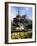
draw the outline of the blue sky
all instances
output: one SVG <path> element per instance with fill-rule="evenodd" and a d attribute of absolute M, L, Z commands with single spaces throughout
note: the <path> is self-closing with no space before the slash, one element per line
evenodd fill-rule
<path fill-rule="evenodd" d="M 19 10 L 20 15 L 26 15 L 28 19 L 32 19 L 32 7 L 23 7 L 11 6 L 11 18 L 13 21 L 14 16 L 15 18 L 18 13 L 18 8 Z"/>

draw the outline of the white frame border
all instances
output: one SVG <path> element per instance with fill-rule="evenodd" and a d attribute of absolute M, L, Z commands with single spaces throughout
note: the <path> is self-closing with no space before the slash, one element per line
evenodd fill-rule
<path fill-rule="evenodd" d="M 25 5 L 21 4 L 8 4 L 8 24 L 9 22 L 8 26 L 9 24 L 8 31 L 9 31 L 8 34 L 8 42 L 10 43 L 12 43 L 15 42 L 13 43 L 18 42 L 28 42 L 35 41 L 35 5 L 29 5 L 23 4 Z M 28 7 L 32 7 L 32 13 L 33 11 L 32 15 L 34 15 L 32 17 L 33 21 L 32 19 L 33 23 L 31 24 L 33 24 L 32 35 L 33 33 L 32 38 L 33 39 L 21 39 L 23 40 L 20 39 L 16 40 L 12 40 L 11 37 L 11 15 L 10 17 L 11 13 L 11 6 L 19 6 L 24 7 L 22 6 Z"/>

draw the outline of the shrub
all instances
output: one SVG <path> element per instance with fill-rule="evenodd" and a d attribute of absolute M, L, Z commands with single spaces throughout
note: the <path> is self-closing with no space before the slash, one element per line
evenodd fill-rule
<path fill-rule="evenodd" d="M 11 38 L 14 39 L 23 39 L 32 38 L 32 32 L 15 32 L 11 34 Z"/>

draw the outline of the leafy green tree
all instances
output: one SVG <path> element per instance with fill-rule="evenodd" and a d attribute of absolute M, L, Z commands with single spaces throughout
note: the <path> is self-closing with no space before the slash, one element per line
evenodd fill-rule
<path fill-rule="evenodd" d="M 27 31 L 28 27 L 31 26 L 32 26 L 32 20 L 26 19 L 26 15 L 20 16 L 21 15 L 17 15 L 16 18 L 13 19 L 13 21 L 11 21 L 11 30 L 16 30 L 16 27 L 19 27 L 21 24 L 22 23 L 24 27 L 24 31 Z M 17 24 L 20 23 L 20 25 Z M 20 19 L 19 20 L 19 18 L 20 18 Z"/>

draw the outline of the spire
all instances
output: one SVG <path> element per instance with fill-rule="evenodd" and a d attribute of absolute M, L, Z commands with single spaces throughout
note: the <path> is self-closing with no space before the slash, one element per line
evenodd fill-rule
<path fill-rule="evenodd" d="M 20 12 L 18 7 L 18 12 L 17 10 L 18 13 L 16 17 L 17 18 L 21 17 L 20 16 Z"/>
<path fill-rule="evenodd" d="M 20 14 L 19 7 L 18 9 L 18 16 Z"/>

